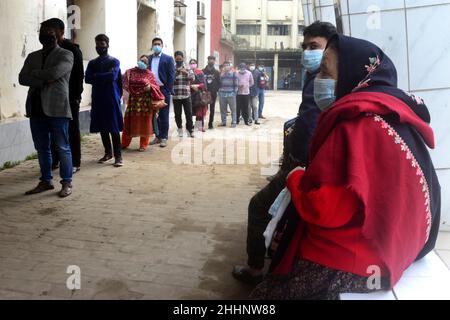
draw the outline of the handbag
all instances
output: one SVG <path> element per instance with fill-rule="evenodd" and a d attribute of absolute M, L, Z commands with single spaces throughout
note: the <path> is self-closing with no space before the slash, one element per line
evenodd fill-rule
<path fill-rule="evenodd" d="M 192 101 L 193 107 L 199 107 L 206 106 L 212 103 L 212 99 L 211 94 L 209 91 L 198 91 L 192 94 Z"/>

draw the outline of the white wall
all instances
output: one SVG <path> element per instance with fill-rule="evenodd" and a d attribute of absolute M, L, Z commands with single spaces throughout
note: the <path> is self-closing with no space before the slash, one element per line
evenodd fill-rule
<path fill-rule="evenodd" d="M 137 61 L 137 3 L 133 0 L 122 1 L 112 0 L 105 0 L 105 19 L 106 33 L 110 39 L 110 54 L 120 60 L 122 71 L 135 66 Z"/>
<path fill-rule="evenodd" d="M 186 48 L 185 46 L 186 60 L 188 61 L 193 58 L 194 59 L 198 59 L 197 50 L 197 0 L 185 0 L 185 4 L 187 5 L 186 10 Z"/>
<path fill-rule="evenodd" d="M 58 17 L 65 21 L 67 13 L 66 0 L 36 0 L 32 1 L 26 0 L 0 0 L 0 19 L 2 26 L 0 29 L 0 66 L 1 70 L 0 75 L 0 121 L 9 118 L 21 118 L 25 113 L 25 107 L 26 93 L 28 88 L 20 86 L 18 82 L 18 75 L 28 54 L 41 48 L 38 38 L 38 32 L 41 22 L 52 17 Z"/>

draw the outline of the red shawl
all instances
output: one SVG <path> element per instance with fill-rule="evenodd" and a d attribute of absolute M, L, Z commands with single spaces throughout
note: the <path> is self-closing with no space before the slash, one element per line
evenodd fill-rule
<path fill-rule="evenodd" d="M 361 227 L 363 236 L 373 244 L 381 260 L 385 263 L 390 275 L 390 283 L 392 287 L 397 283 L 406 268 L 414 262 L 427 240 L 431 221 L 428 186 L 420 167 L 406 144 L 396 132 L 382 117 L 394 113 L 398 115 L 400 123 L 414 127 L 429 147 L 434 148 L 434 135 L 429 125 L 423 121 L 402 101 L 390 95 L 379 93 L 358 92 L 346 96 L 321 115 L 310 149 L 310 165 L 304 174 L 292 174 L 288 185 L 293 186 L 306 193 L 322 186 L 343 186 L 355 193 L 362 205 L 364 220 Z M 302 238 L 303 225 L 300 225 L 286 253 L 275 272 L 282 273 L 291 268 L 294 255 L 298 253 L 297 249 Z"/>
<path fill-rule="evenodd" d="M 145 93 L 145 89 L 149 84 L 151 87 L 151 92 L 150 92 L 152 100 L 156 102 L 157 101 L 164 100 L 165 98 L 160 89 L 154 77 L 153 73 L 149 70 L 142 70 L 136 67 L 131 69 L 130 69 L 125 73 L 123 81 L 124 90 L 130 93 L 130 95 L 141 95 Z"/>

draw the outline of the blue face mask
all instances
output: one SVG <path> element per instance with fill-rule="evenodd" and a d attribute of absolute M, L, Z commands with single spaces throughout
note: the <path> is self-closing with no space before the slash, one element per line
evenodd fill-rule
<path fill-rule="evenodd" d="M 137 63 L 137 67 L 142 70 L 146 70 L 147 69 L 147 65 L 143 62 L 142 61 L 138 61 Z"/>
<path fill-rule="evenodd" d="M 303 53 L 303 58 L 302 63 L 305 68 L 308 72 L 313 73 L 317 71 L 320 67 L 324 51 L 320 49 L 316 49 L 318 50 L 305 50 Z"/>
<path fill-rule="evenodd" d="M 333 79 L 321 79 L 315 78 L 314 83 L 314 99 L 316 104 L 321 111 L 325 111 L 327 109 L 336 101 L 335 90 L 337 81 Z"/>
<path fill-rule="evenodd" d="M 159 46 L 154 46 L 152 47 L 152 51 L 157 54 L 160 54 L 162 51 L 162 47 L 158 45 Z"/>

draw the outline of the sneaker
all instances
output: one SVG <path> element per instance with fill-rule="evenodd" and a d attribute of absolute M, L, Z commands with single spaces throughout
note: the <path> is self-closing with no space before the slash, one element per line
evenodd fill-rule
<path fill-rule="evenodd" d="M 123 162 L 122 158 L 118 158 L 115 160 L 114 167 L 122 167 L 124 165 Z"/>
<path fill-rule="evenodd" d="M 150 142 L 149 145 L 155 145 L 161 143 L 161 140 L 158 138 L 156 138 Z"/>
<path fill-rule="evenodd" d="M 161 139 L 160 146 L 162 148 L 168 147 L 167 146 L 167 139 Z"/>
<path fill-rule="evenodd" d="M 81 167 L 73 167 L 73 174 L 75 174 L 81 170 Z"/>
<path fill-rule="evenodd" d="M 72 184 L 68 182 L 63 182 L 62 184 L 62 188 L 58 195 L 60 196 L 58 197 L 64 198 L 70 196 L 72 193 Z"/>
<path fill-rule="evenodd" d="M 31 195 L 41 193 L 49 190 L 53 190 L 54 188 L 53 184 L 49 182 L 43 181 L 41 181 L 38 185 L 38 186 L 33 189 L 26 192 L 25 195 Z"/>
<path fill-rule="evenodd" d="M 140 152 L 145 152 L 146 150 L 146 149 L 142 147 L 137 150 Z"/>
<path fill-rule="evenodd" d="M 231 127 L 232 128 L 236 128 L 236 124 L 232 124 Z"/>
<path fill-rule="evenodd" d="M 113 159 L 112 155 L 106 155 L 97 161 L 99 162 L 97 163 L 101 163 L 102 164 L 108 162 Z"/>
<path fill-rule="evenodd" d="M 183 130 L 184 129 L 180 128 L 176 131 L 178 131 L 178 136 L 179 138 L 183 138 L 184 134 L 183 136 Z"/>

